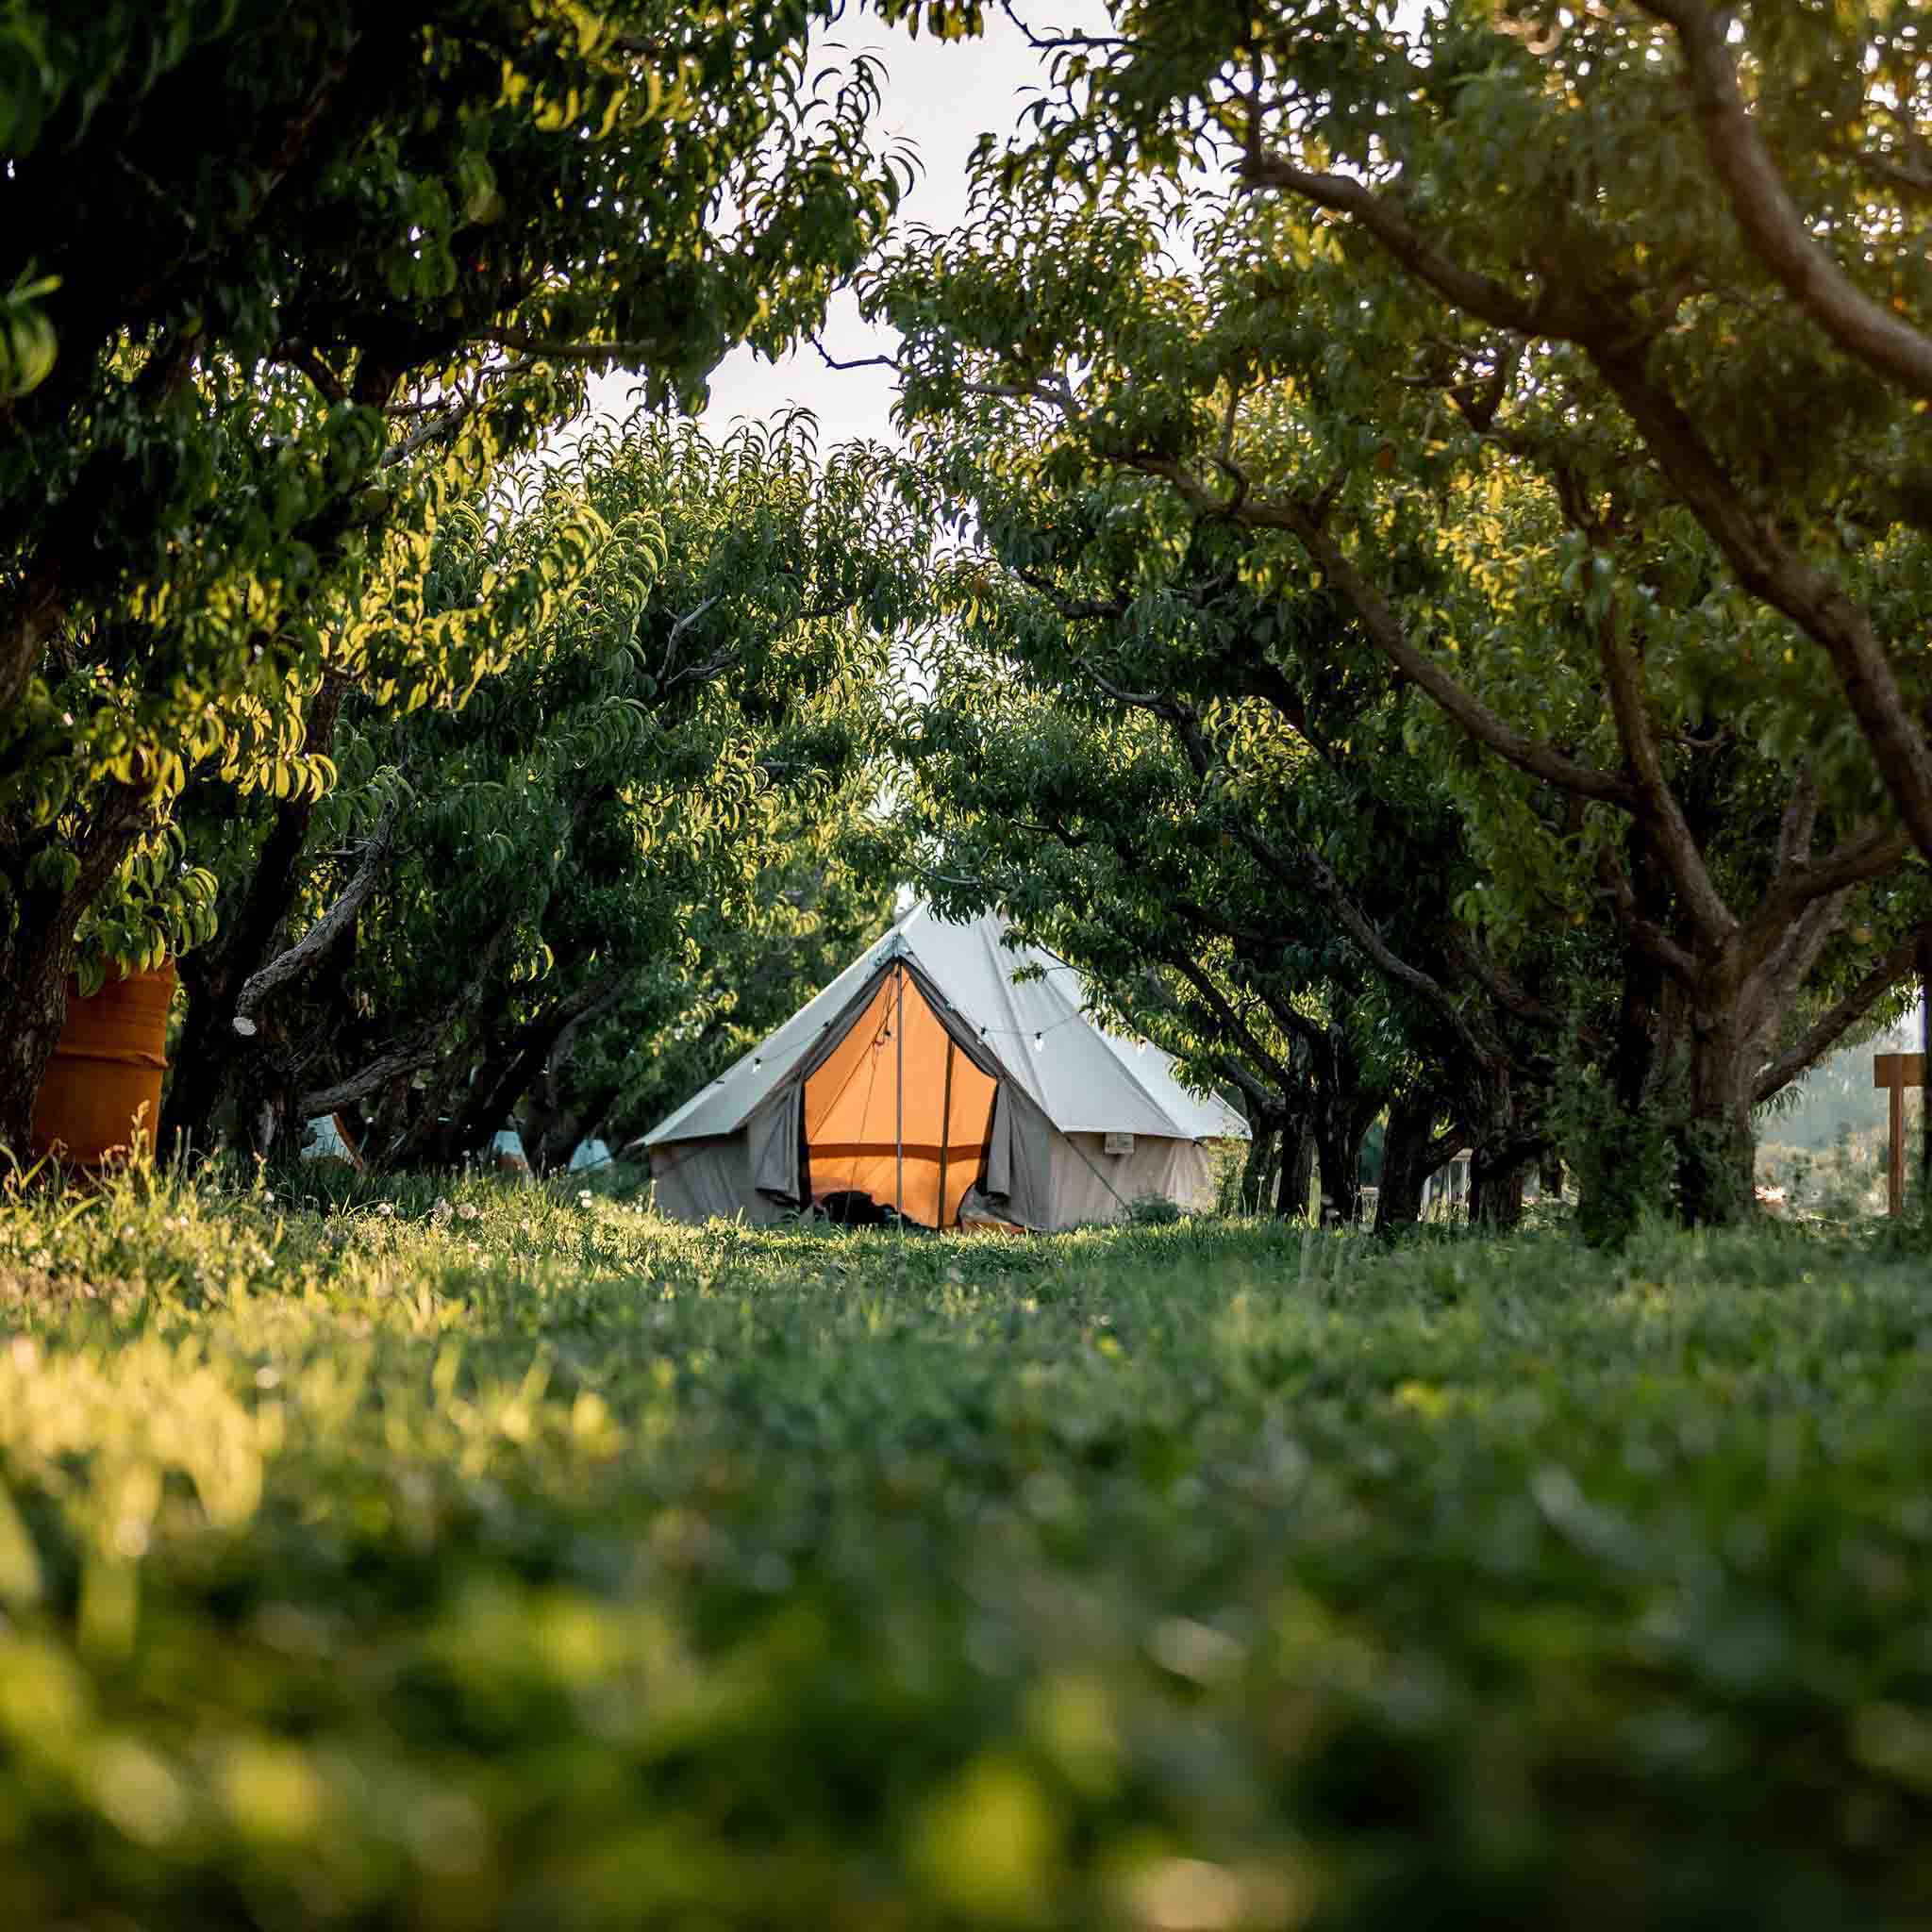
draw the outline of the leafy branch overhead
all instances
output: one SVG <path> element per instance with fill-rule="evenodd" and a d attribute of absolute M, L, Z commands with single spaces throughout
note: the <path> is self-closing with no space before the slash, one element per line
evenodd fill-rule
<path fill-rule="evenodd" d="M 1931 564 L 1918 483 L 1924 437 L 1909 347 L 1929 299 L 1920 208 L 1855 140 L 1873 128 L 1886 156 L 1912 155 L 1926 86 L 1907 34 L 1856 9 L 1827 22 L 1750 8 L 1728 41 L 1690 0 L 1634 13 L 1447 7 L 1392 23 L 1374 8 L 1117 6 L 1111 35 L 1037 34 L 1054 80 L 1008 144 L 982 143 L 969 223 L 888 250 L 862 278 L 867 312 L 895 331 L 900 408 L 924 500 L 964 546 L 959 607 L 970 627 L 998 575 L 1049 607 L 1003 646 L 981 623 L 974 647 L 1024 658 L 1062 703 L 1143 709 L 1166 722 L 1198 778 L 1223 764 L 1206 705 L 1264 705 L 1301 739 L 1340 680 L 1356 693 L 1351 720 L 1332 734 L 1386 786 L 1393 750 L 1417 758 L 1469 843 L 1453 911 L 1466 937 L 1425 960 L 1351 904 L 1373 876 L 1282 840 L 1251 771 L 1230 836 L 1283 882 L 1333 880 L 1325 911 L 1360 955 L 1464 1033 L 1560 922 L 1601 933 L 1597 991 L 1507 1002 L 1507 1024 L 1612 1033 L 1626 1106 L 1674 1084 L 1688 1134 L 1726 1151 L 1713 1170 L 1683 1143 L 1689 1211 L 1725 1215 L 1748 1201 L 1751 1107 L 1890 995 L 1911 971 L 1932 829 L 1920 619 Z M 1773 232 L 1801 208 L 1806 262 Z M 1328 756 L 1296 780 L 1295 797 L 1334 782 Z M 1896 325 L 1858 333 L 1875 304 Z"/>
<path fill-rule="evenodd" d="M 631 370 L 653 404 L 701 402 L 709 370 L 739 341 L 774 352 L 819 322 L 826 297 L 881 235 L 910 174 L 908 156 L 871 138 L 879 73 L 862 55 L 827 68 L 807 51 L 828 8 L 740 0 L 698 13 L 658 0 L 584 8 L 545 0 L 341 0 L 268 8 L 160 0 L 140 8 L 16 8 L 0 35 L 0 996 L 33 1017 L 0 1065 L 0 1141 L 19 1141 L 80 920 L 95 958 L 121 967 L 204 937 L 192 910 L 138 890 L 184 787 L 203 769 L 282 798 L 318 796 L 333 780 L 326 755 L 305 748 L 304 712 L 325 677 L 344 679 L 380 705 L 458 705 L 577 591 L 606 534 L 595 521 L 561 518 L 459 606 L 432 586 L 440 528 L 578 411 L 592 371 Z M 98 852 L 85 893 L 43 876 L 43 853 Z"/>
<path fill-rule="evenodd" d="M 817 458 L 809 419 L 736 432 L 722 443 L 646 413 L 582 434 L 530 489 L 473 504 L 441 531 L 430 575 L 439 602 L 466 608 L 558 525 L 591 519 L 605 532 L 570 600 L 516 637 L 505 661 L 461 708 L 387 708 L 358 692 L 309 726 L 329 729 L 341 785 L 318 808 L 262 806 L 218 781 L 190 791 L 190 833 L 223 878 L 223 940 L 183 962 L 194 997 L 166 1124 L 202 1145 L 228 1121 L 271 1145 L 320 1111 L 367 1108 L 371 1158 L 411 1164 L 475 1153 L 535 1092 L 569 1102 L 573 1055 L 598 1061 L 606 1024 L 701 1024 L 706 976 L 734 926 L 750 945 L 775 924 L 780 893 L 831 905 L 872 786 L 867 771 L 892 637 L 920 606 L 924 542 L 879 452 L 854 445 Z M 625 1103 L 619 1080 L 601 1099 L 605 1112 Z"/>

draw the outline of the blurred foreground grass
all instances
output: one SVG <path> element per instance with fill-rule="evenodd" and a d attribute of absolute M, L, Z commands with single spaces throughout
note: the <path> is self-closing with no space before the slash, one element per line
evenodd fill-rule
<path fill-rule="evenodd" d="M 482 1187 L 338 1207 L 133 1180 L 92 1200 L 0 1208 L 0 1922 L 8 1927 L 1111 1925 L 1165 1928 L 1505 1925 L 1920 1926 L 1932 1920 L 1932 1304 L 1924 1261 L 1774 1232 L 1718 1240 L 1656 1236 L 1611 1259 L 1551 1237 L 1378 1253 L 1365 1241 L 1208 1224 L 1011 1242 L 675 1229 L 608 1199 Z"/>

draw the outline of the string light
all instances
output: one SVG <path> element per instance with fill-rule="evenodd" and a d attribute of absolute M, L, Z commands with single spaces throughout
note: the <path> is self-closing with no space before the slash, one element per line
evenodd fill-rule
<path fill-rule="evenodd" d="M 1033 1038 L 1033 1049 L 1037 1052 L 1041 1051 L 1043 1046 L 1043 1031 L 1035 1031 Z"/>

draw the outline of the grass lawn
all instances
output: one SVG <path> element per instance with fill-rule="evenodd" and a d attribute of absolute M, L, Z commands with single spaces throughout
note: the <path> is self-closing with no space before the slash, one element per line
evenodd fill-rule
<path fill-rule="evenodd" d="M 1924 1259 L 1794 1234 L 1645 1239 L 1620 1258 L 1582 1254 L 1557 1235 L 1380 1253 L 1365 1240 L 1208 1224 L 1011 1242 L 675 1229 L 613 1201 L 486 1188 L 341 1209 L 130 1181 L 92 1201 L 0 1208 L 0 1923 L 8 1927 L 574 1926 L 1879 1926 L 1932 1924 L 1932 1270 Z"/>

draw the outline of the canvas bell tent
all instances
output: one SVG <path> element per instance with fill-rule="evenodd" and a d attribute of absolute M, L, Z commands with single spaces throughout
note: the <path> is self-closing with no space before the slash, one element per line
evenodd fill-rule
<path fill-rule="evenodd" d="M 848 1209 L 855 1195 L 927 1228 L 990 1220 L 1042 1230 L 1124 1218 L 1132 1203 L 1158 1194 L 1191 1209 L 1213 1203 L 1212 1142 L 1247 1137 L 1246 1125 L 1226 1104 L 1188 1093 L 1159 1048 L 1109 1037 L 1082 1013 L 1079 978 L 1068 965 L 1037 949 L 1008 946 L 998 915 L 955 924 L 919 907 L 774 1034 L 646 1136 L 659 1210 L 685 1221 L 741 1215 L 762 1224 L 836 1197 Z"/>

